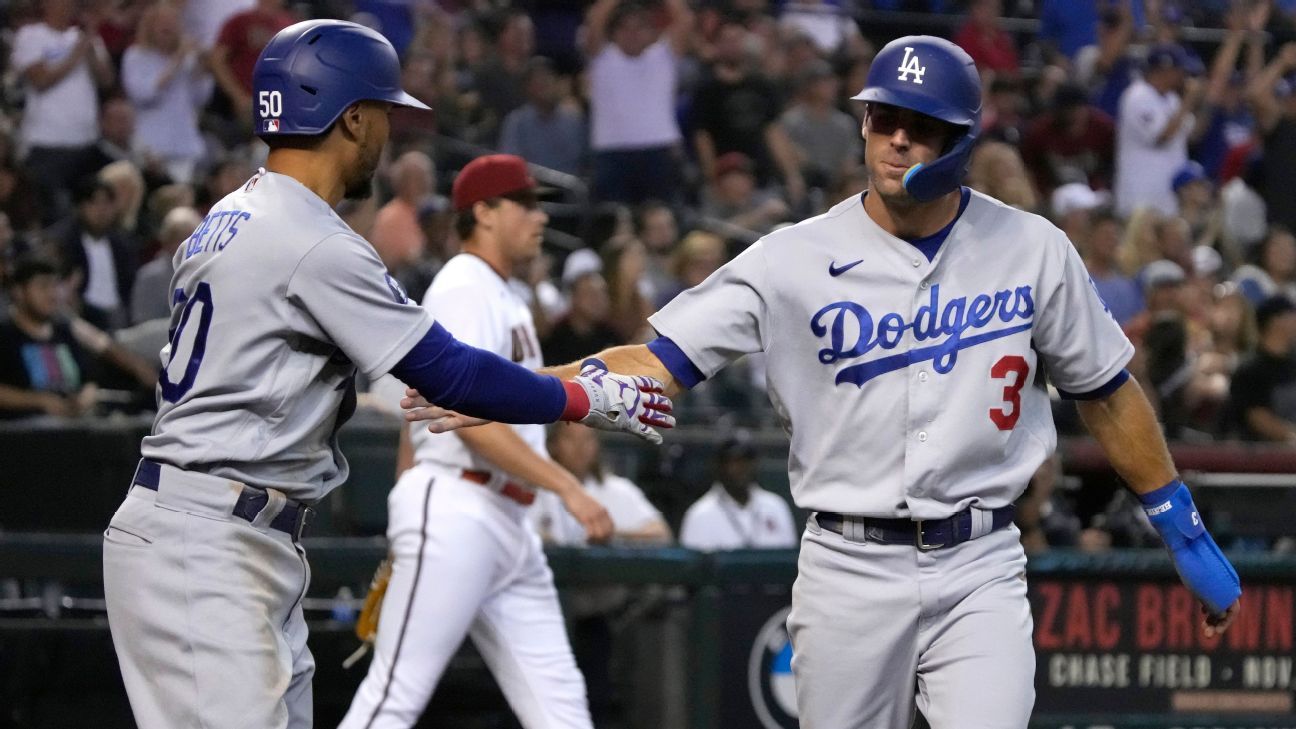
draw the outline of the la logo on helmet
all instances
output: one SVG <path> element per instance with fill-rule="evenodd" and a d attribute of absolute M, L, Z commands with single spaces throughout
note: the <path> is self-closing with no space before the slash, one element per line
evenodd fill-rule
<path fill-rule="evenodd" d="M 897 69 L 899 71 L 898 80 L 911 82 L 920 85 L 923 83 L 922 78 L 926 71 L 926 67 L 919 64 L 919 59 L 913 55 L 913 47 L 905 47 L 905 54 L 901 64 Z M 909 78 L 909 74 L 913 74 L 914 78 Z"/>

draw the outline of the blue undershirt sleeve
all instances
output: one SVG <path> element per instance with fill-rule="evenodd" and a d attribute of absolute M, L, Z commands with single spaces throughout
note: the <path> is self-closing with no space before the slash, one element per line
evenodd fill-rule
<path fill-rule="evenodd" d="M 679 347 L 674 341 L 667 337 L 659 336 L 646 345 L 651 352 L 656 355 L 677 382 L 687 389 L 691 389 L 705 379 L 705 376 Z"/>
<path fill-rule="evenodd" d="M 567 402 L 566 392 L 559 378 L 536 373 L 490 352 L 467 345 L 457 340 L 439 323 L 434 322 L 428 332 L 391 370 L 391 374 L 420 392 L 429 402 L 468 415 L 505 423 L 548 423 L 560 420 Z"/>

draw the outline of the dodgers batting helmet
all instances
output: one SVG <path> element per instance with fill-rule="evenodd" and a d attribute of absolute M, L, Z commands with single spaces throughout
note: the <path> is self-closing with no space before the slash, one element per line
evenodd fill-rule
<path fill-rule="evenodd" d="M 967 172 L 972 148 L 979 134 L 982 103 L 980 77 L 970 56 L 958 46 L 944 39 L 930 36 L 908 36 L 891 41 L 877 53 L 869 69 L 865 87 L 854 99 L 900 107 L 936 118 L 964 129 L 947 146 L 943 154 L 931 163 L 915 165 L 907 171 L 903 179 L 905 190 L 919 201 L 933 200 L 958 188 Z"/>
<path fill-rule="evenodd" d="M 262 51 L 252 72 L 254 131 L 261 137 L 322 134 L 332 125 L 346 108 L 360 101 L 383 101 L 402 106 L 425 109 L 429 107 L 401 89 L 401 63 L 392 44 L 376 31 L 351 22 L 334 20 L 311 20 L 294 24 L 278 32 Z"/>

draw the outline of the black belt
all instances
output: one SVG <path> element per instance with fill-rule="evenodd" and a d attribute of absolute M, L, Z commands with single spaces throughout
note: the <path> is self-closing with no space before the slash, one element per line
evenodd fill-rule
<path fill-rule="evenodd" d="M 934 520 L 914 520 L 902 518 L 849 517 L 835 512 L 816 512 L 815 519 L 821 528 L 844 535 L 844 526 L 847 521 L 863 524 L 863 536 L 866 540 L 887 544 L 905 544 L 926 551 L 952 546 L 972 539 L 972 509 L 968 509 L 947 518 Z M 991 531 L 996 531 L 1013 523 L 1014 505 L 991 510 Z"/>
<path fill-rule="evenodd" d="M 314 512 L 313 508 L 289 499 L 279 513 L 269 523 L 270 528 L 289 534 L 295 542 L 300 540 Z M 232 511 L 233 515 L 252 522 L 269 503 L 269 494 L 264 490 L 254 487 L 244 485 L 238 496 Z M 134 484 L 154 491 L 158 490 L 162 464 L 148 459 L 142 459 L 139 463 L 133 479 Z"/>

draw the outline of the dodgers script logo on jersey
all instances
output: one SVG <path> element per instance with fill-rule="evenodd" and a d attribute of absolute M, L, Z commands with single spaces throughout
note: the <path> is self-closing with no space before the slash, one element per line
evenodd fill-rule
<path fill-rule="evenodd" d="M 954 368 L 959 351 L 1023 331 L 1031 328 L 1035 307 L 1031 286 L 1027 285 L 972 297 L 955 297 L 941 304 L 939 283 L 930 287 L 930 300 L 919 307 L 913 321 L 907 321 L 902 314 L 891 312 L 877 318 L 865 307 L 853 301 L 834 302 L 816 312 L 810 322 L 812 333 L 818 338 L 829 337 L 829 346 L 818 351 L 819 362 L 828 366 L 842 360 L 858 358 L 876 349 L 895 350 L 908 331 L 920 342 L 946 337 L 938 343 L 843 368 L 836 376 L 836 384 L 850 383 L 860 386 L 877 376 L 932 359 L 935 371 L 943 375 Z M 1023 319 L 1023 323 L 968 335 L 969 331 L 987 329 L 996 319 L 1005 325 Z M 852 324 L 858 330 L 854 342 L 848 345 L 847 338 Z"/>
<path fill-rule="evenodd" d="M 897 69 L 900 72 L 897 78 L 902 81 L 908 81 L 920 85 L 923 83 L 922 77 L 926 72 L 926 67 L 921 65 L 917 56 L 913 55 L 913 47 L 905 47 L 905 54 L 901 64 Z M 913 78 L 908 77 L 912 74 Z"/>

